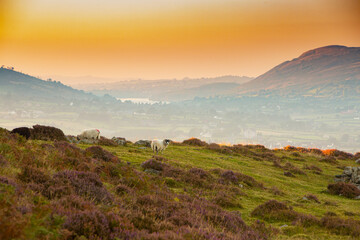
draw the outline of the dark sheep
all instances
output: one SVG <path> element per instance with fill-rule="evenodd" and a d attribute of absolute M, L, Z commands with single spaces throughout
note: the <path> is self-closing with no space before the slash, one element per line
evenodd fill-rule
<path fill-rule="evenodd" d="M 26 127 L 18 127 L 20 128 L 16 128 L 11 131 L 11 134 L 16 134 L 16 133 L 20 135 L 21 136 L 26 137 L 24 138 L 29 139 L 31 135 L 31 133 L 30 128 Z"/>

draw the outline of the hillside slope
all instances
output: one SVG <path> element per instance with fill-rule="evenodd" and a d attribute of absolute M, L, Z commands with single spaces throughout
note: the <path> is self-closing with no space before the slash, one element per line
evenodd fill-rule
<path fill-rule="evenodd" d="M 240 92 L 254 92 L 262 90 L 273 91 L 277 91 L 285 93 L 289 93 L 293 91 L 303 94 L 335 96 L 340 94 L 347 95 L 354 95 L 358 94 L 360 83 L 360 47 L 349 47 L 334 45 L 319 48 L 308 51 L 304 53 L 300 56 L 290 61 L 287 61 L 275 67 L 269 71 L 249 82 L 243 85 L 239 88 Z"/>
<path fill-rule="evenodd" d="M 25 98 L 48 100 L 73 99 L 82 100 L 86 100 L 96 98 L 95 96 L 89 93 L 82 91 L 74 89 L 59 82 L 50 81 L 46 81 L 12 70 L 4 68 L 0 68 L 0 95 L 6 95 L 4 94 L 15 96 L 22 99 Z"/>
<path fill-rule="evenodd" d="M 132 145 L 111 147 L 107 146 L 73 145 L 63 142 L 25 141 L 22 137 L 12 136 L 4 130 L 0 128 L 0 220 L 0 239 L 7 239 L 209 239 L 333 239 L 346 239 L 360 237 L 360 212 L 357 200 L 329 194 L 326 189 L 333 180 L 333 176 L 340 173 L 343 165 L 354 165 L 353 157 L 347 154 L 331 157 L 317 153 L 304 153 L 291 150 L 269 150 L 259 146 L 246 146 L 222 147 L 215 144 L 209 145 L 192 140 L 179 144 L 171 144 L 163 155 L 154 157 L 150 149 Z"/>

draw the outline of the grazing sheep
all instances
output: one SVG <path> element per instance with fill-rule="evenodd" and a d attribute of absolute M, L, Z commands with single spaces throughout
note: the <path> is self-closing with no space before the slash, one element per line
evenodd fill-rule
<path fill-rule="evenodd" d="M 100 139 L 100 131 L 97 129 L 86 129 L 88 130 L 83 130 L 81 134 L 77 136 L 78 141 L 79 140 L 88 139 L 93 139 L 97 140 Z"/>
<path fill-rule="evenodd" d="M 171 141 L 172 140 L 167 139 L 161 140 L 154 139 L 151 143 L 151 147 L 154 152 L 154 153 L 158 154 L 159 151 L 160 153 L 167 148 L 167 147 Z"/>
<path fill-rule="evenodd" d="M 11 131 L 11 134 L 16 134 L 16 133 L 20 135 L 21 136 L 26 137 L 24 138 L 29 139 L 31 135 L 31 131 L 30 128 L 26 127 L 18 127 L 20 128 L 16 128 Z"/>

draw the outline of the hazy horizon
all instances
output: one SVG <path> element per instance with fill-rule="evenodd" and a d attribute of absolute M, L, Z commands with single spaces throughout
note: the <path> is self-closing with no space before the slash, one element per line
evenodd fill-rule
<path fill-rule="evenodd" d="M 1 0 L 0 5 L 0 48 L 1 52 L 0 63 L 35 76 L 90 76 L 115 79 L 135 78 L 148 79 L 173 79 L 211 77 L 229 75 L 256 77 L 282 62 L 291 59 L 307 50 L 329 45 L 360 46 L 360 20 L 357 12 L 360 2 L 355 0 L 287 1 L 282 0 L 268 1 L 199 1 L 195 2 L 178 0 L 170 2 L 162 0 L 133 2 L 129 1 L 83 1 Z"/>

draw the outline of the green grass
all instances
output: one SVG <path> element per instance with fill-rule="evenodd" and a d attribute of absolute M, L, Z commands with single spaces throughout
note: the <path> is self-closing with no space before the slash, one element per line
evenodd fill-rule
<path fill-rule="evenodd" d="M 305 164 L 319 166 L 323 171 L 321 175 L 305 170 L 307 175 L 298 175 L 294 178 L 290 178 L 283 175 L 284 170 L 274 167 L 271 162 L 265 161 L 256 161 L 250 158 L 235 154 L 233 155 L 226 155 L 209 150 L 202 147 L 184 146 L 170 146 L 161 156 L 169 159 L 170 164 L 184 168 L 196 167 L 208 170 L 215 168 L 227 169 L 240 172 L 253 177 L 257 180 L 264 183 L 267 188 L 274 186 L 278 188 L 285 193 L 283 196 L 274 196 L 269 190 L 249 189 L 244 190 L 248 196 L 242 197 L 240 202 L 244 208 L 239 210 L 242 214 L 243 219 L 250 224 L 256 219 L 250 216 L 251 211 L 257 206 L 269 200 L 274 199 L 290 203 L 296 211 L 303 213 L 310 214 L 320 218 L 327 212 L 334 212 L 341 217 L 347 218 L 344 213 L 345 211 L 357 213 L 354 219 L 360 220 L 360 212 L 359 201 L 331 195 L 326 192 L 327 185 L 333 182 L 334 175 L 343 172 L 335 166 L 327 163 L 319 162 L 320 156 L 309 154 L 301 154 L 302 161 L 297 161 L 287 152 L 278 152 L 276 155 L 284 158 L 282 163 L 289 162 L 302 169 Z M 107 150 L 114 153 L 120 158 L 133 164 L 136 168 L 141 169 L 140 164 L 154 155 L 150 149 L 144 149 L 138 150 L 138 147 L 132 145 L 127 147 L 103 147 Z M 341 239 L 341 236 L 332 236 L 318 228 L 314 229 L 302 230 L 301 236 L 307 239 L 306 235 L 311 239 Z M 321 203 L 307 202 L 301 202 L 302 197 L 307 194 L 313 194 L 317 196 Z M 354 166 L 354 160 L 343 160 L 339 163 L 344 166 Z M 337 206 L 328 206 L 323 203 L 326 201 L 336 202 Z M 278 226 L 286 224 L 286 222 L 278 222 L 273 225 Z M 316 231 L 323 235 L 319 237 L 311 231 Z M 280 235 L 277 239 L 283 239 L 285 236 Z M 88 146 L 81 145 L 82 149 Z"/>

